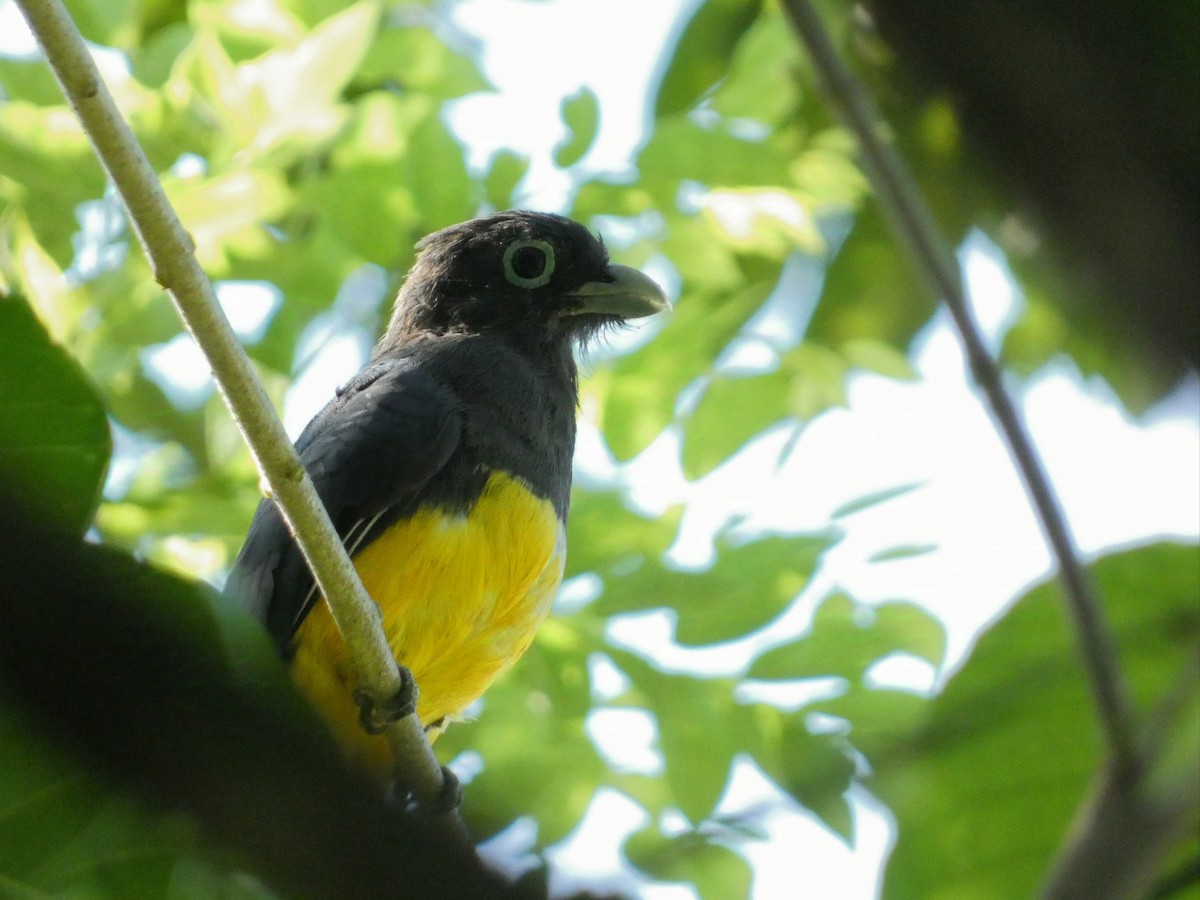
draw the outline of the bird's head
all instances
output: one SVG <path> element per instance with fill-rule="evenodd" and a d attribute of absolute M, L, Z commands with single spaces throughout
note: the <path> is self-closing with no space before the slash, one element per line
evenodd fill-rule
<path fill-rule="evenodd" d="M 603 243 L 580 224 L 562 216 L 524 211 L 509 211 L 452 226 L 429 235 L 417 244 L 418 256 L 399 295 L 388 331 L 376 353 L 392 348 L 411 336 L 426 333 L 502 333 L 556 341 L 587 338 L 605 326 L 650 315 L 670 307 L 664 293 L 653 281 L 635 269 L 610 262 Z"/>

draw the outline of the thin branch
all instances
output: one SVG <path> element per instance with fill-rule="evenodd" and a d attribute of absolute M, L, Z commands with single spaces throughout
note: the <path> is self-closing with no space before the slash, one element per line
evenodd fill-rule
<path fill-rule="evenodd" d="M 1200 809 L 1200 772 L 1195 764 L 1198 754 L 1196 720 L 1200 695 L 1200 647 L 1196 648 L 1176 677 L 1174 685 L 1162 696 L 1144 733 L 1141 750 L 1145 765 L 1137 770 L 1121 772 L 1111 765 L 1102 769 L 1092 793 L 1083 804 L 1046 881 L 1042 900 L 1091 900 L 1098 897 L 1155 897 L 1177 880 L 1185 884 L 1186 871 L 1178 871 L 1155 887 L 1172 849 L 1195 828 Z"/>
<path fill-rule="evenodd" d="M 366 593 L 332 523 L 248 359 L 215 298 L 212 287 L 195 258 L 192 241 L 175 214 L 145 156 L 117 108 L 72 20 L 59 0 L 17 0 L 70 103 L 125 204 L 159 284 L 169 292 L 187 328 L 208 359 L 219 388 L 249 446 L 271 496 L 279 506 L 330 607 L 354 663 L 360 686 L 379 698 L 393 698 L 402 686 L 399 670 L 382 631 L 378 608 Z M 435 804 L 443 789 L 442 771 L 414 714 L 389 726 L 387 734 L 398 758 L 397 780 L 421 802 Z M 465 834 L 457 815 L 439 817 L 439 827 Z"/>
<path fill-rule="evenodd" d="M 970 311 L 957 264 L 905 165 L 880 132 L 880 115 L 862 85 L 843 64 L 819 18 L 807 0 L 782 0 L 782 4 L 822 80 L 828 98 L 859 144 L 863 167 L 874 189 L 874 193 L 918 271 L 935 293 L 943 298 L 958 330 L 973 377 L 983 392 L 1026 487 L 1045 536 L 1057 561 L 1064 595 L 1076 625 L 1085 666 L 1115 765 L 1120 769 L 1136 767 L 1134 718 L 1112 641 L 1089 575 L 1082 565 L 1062 511 L 1015 406 L 1004 387 L 1001 370 L 985 346 Z"/>

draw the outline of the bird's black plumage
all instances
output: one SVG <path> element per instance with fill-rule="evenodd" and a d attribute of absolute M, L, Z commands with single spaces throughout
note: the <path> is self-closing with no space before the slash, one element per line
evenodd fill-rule
<path fill-rule="evenodd" d="M 602 242 L 572 220 L 541 213 L 508 212 L 443 229 L 417 244 L 420 253 L 401 290 L 389 326 L 368 363 L 309 424 L 297 442 L 297 450 L 352 557 L 400 532 L 394 526 L 434 510 L 443 529 L 468 520 L 497 472 L 514 481 L 565 523 L 569 502 L 578 377 L 571 347 L 608 324 L 665 307 L 661 292 L 638 272 L 610 264 Z M 260 617 L 285 656 L 293 650 L 298 630 L 317 599 L 305 564 L 272 502 L 261 503 L 226 588 Z M 463 610 L 448 608 L 460 600 L 446 600 L 446 646 L 461 637 L 454 629 L 487 627 L 487 598 L 509 587 L 484 590 L 477 624 L 463 625 Z M 387 626 L 390 611 L 408 609 L 409 597 L 376 596 Z M 439 610 L 423 599 L 422 614 L 436 625 Z M 410 528 L 397 555 L 416 552 Z M 418 590 L 435 597 L 438 587 L 424 581 Z M 436 527 L 419 542 L 437 542 Z M 518 655 L 525 647 L 518 640 L 511 653 Z M 395 646 L 403 662 L 407 647 Z"/>

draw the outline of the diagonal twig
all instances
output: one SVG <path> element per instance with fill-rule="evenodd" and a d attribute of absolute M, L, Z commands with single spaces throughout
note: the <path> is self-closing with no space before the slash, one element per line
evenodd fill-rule
<path fill-rule="evenodd" d="M 184 323 L 208 359 L 219 388 L 251 450 L 271 496 L 278 505 L 329 605 L 353 661 L 360 686 L 379 698 L 394 697 L 402 687 L 401 676 L 381 628 L 378 608 L 366 593 L 332 523 L 248 359 L 215 298 L 211 285 L 195 258 L 192 241 L 170 205 L 152 168 L 117 108 L 71 18 L 59 0 L 18 0 L 18 4 L 102 163 L 121 196 L 159 284 L 169 292 Z M 443 789 L 442 772 L 415 715 L 408 715 L 386 729 L 398 761 L 397 779 L 421 802 L 435 807 Z M 460 818 L 453 812 L 434 821 L 450 835 L 466 836 Z"/>
<path fill-rule="evenodd" d="M 880 132 L 881 117 L 869 95 L 840 59 L 818 15 L 807 0 L 783 0 L 781 4 L 807 50 L 833 107 L 858 142 L 863 166 L 876 197 L 919 274 L 946 303 L 960 337 L 973 378 L 982 391 L 1024 483 L 1045 536 L 1056 559 L 1066 603 L 1075 622 L 1084 663 L 1115 767 L 1130 771 L 1137 766 L 1134 719 L 1114 647 L 1091 580 L 1081 563 L 1061 508 L 1015 406 L 1004 387 L 1001 370 L 985 346 L 971 314 L 957 264 L 905 165 Z"/>

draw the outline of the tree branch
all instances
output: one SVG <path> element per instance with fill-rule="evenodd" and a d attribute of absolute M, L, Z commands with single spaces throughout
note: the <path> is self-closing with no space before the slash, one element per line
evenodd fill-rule
<path fill-rule="evenodd" d="M 403 682 L 381 627 L 378 608 L 366 593 L 334 527 L 246 355 L 216 301 L 212 287 L 195 258 L 192 241 L 170 205 L 152 168 L 117 108 L 72 20 L 59 0 L 17 0 L 20 7 L 102 163 L 118 189 L 159 284 L 169 292 L 184 323 L 208 359 L 221 392 L 255 458 L 270 495 L 278 505 L 331 609 L 354 664 L 360 687 L 380 698 L 395 697 Z M 392 724 L 386 731 L 397 758 L 397 780 L 423 804 L 435 804 L 443 789 L 442 772 L 415 714 Z M 438 827 L 465 839 L 465 831 L 456 813 L 437 818 Z"/>
<path fill-rule="evenodd" d="M 782 4 L 823 82 L 827 97 L 859 145 L 862 165 L 881 206 L 919 274 L 946 303 L 959 334 L 975 382 L 983 392 L 1029 494 L 1045 536 L 1058 563 L 1060 581 L 1079 636 L 1083 660 L 1116 768 L 1124 772 L 1136 766 L 1134 719 L 1112 641 L 1091 581 L 1080 561 L 1062 511 L 1015 406 L 1004 387 L 1000 368 L 985 346 L 970 311 L 957 264 L 902 160 L 880 133 L 880 115 L 862 85 L 843 64 L 809 0 L 782 0 Z"/>
<path fill-rule="evenodd" d="M 1083 805 L 1047 880 L 1042 900 L 1091 900 L 1102 897 L 1118 898 L 1156 896 L 1155 882 L 1176 842 L 1194 830 L 1200 809 L 1200 772 L 1195 764 L 1200 752 L 1200 648 L 1196 649 L 1179 672 L 1174 685 L 1161 699 L 1145 732 L 1139 768 L 1120 772 L 1111 765 L 1102 770 L 1092 794 Z M 1188 869 L 1173 874 L 1186 885 Z"/>

